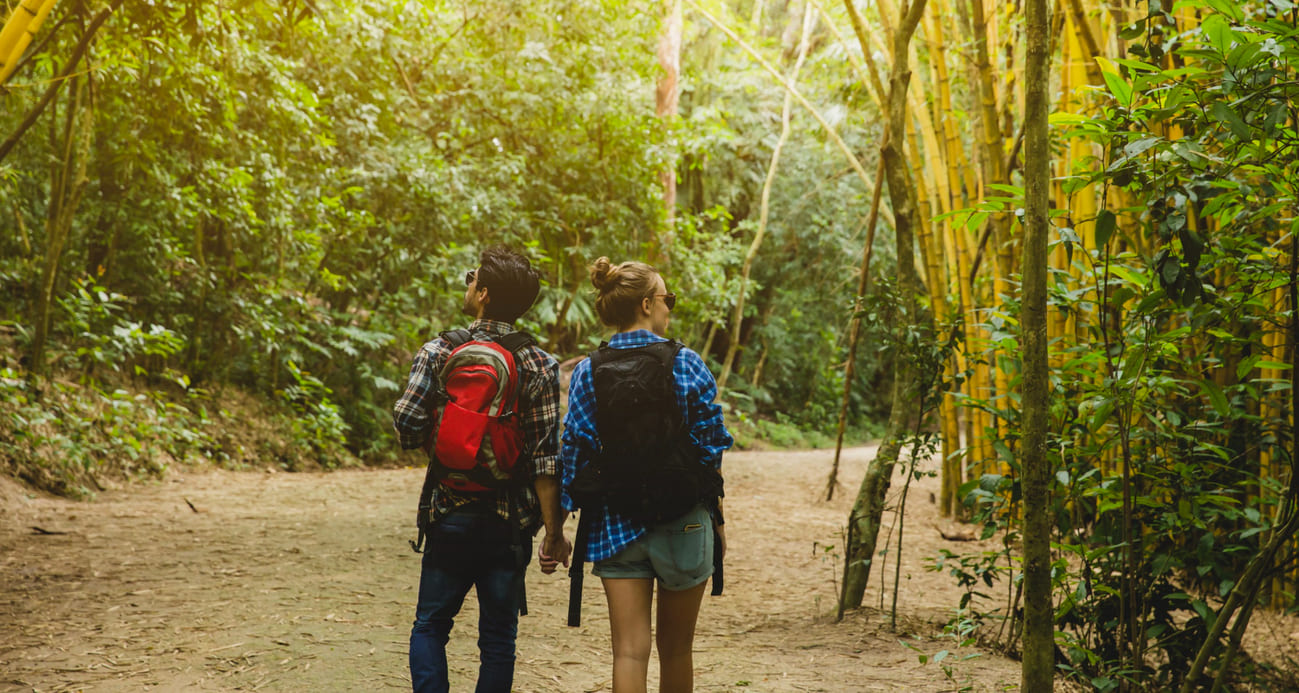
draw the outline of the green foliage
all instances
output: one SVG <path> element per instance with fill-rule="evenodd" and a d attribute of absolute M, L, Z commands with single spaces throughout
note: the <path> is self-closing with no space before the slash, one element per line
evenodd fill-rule
<path fill-rule="evenodd" d="M 1274 301 L 1274 290 L 1292 280 L 1278 261 L 1278 239 L 1297 228 L 1279 212 L 1293 209 L 1299 145 L 1291 115 L 1299 50 L 1292 13 L 1278 13 L 1276 3 L 1186 3 L 1212 9 L 1198 28 L 1179 30 L 1165 6 L 1152 2 L 1149 16 L 1126 31 L 1133 58 L 1102 65 L 1111 100 L 1097 117 L 1059 120 L 1072 126 L 1062 136 L 1095 142 L 1104 153 L 1065 180 L 1067 192 L 1094 185 L 1104 197 L 1122 194 L 1130 206 L 1089 219 L 1070 219 L 1058 232 L 1075 268 L 1088 281 L 1076 285 L 1067 272 L 1056 272 L 1050 284 L 1051 309 L 1077 320 L 1079 336 L 1054 346 L 1063 361 L 1053 370 L 1048 451 L 1057 474 L 1053 494 L 1057 639 L 1067 658 L 1062 670 L 1099 690 L 1119 690 L 1125 681 L 1162 689 L 1176 689 L 1195 656 L 1220 603 L 1270 528 L 1283 489 L 1259 463 L 1263 452 L 1285 464 L 1295 448 L 1287 423 L 1268 411 L 1290 395 L 1288 381 L 1263 380 L 1258 367 L 1287 368 L 1266 354 L 1262 335 L 1290 324 L 1294 308 Z M 1008 424 L 995 449 L 1012 474 L 973 481 L 964 492 L 979 520 L 999 527 L 1013 516 L 1018 487 L 1018 401 L 968 401 L 994 413 Z M 1007 554 L 942 558 L 970 593 L 979 580 L 989 587 L 1002 576 L 990 566 Z M 987 318 L 995 340 L 1015 344 L 1018 307 L 1012 302 Z M 1073 224 L 1094 221 L 1097 247 L 1084 247 Z M 1172 51 L 1178 68 L 1162 69 L 1165 51 Z M 1014 375 L 1018 363 L 1001 362 Z"/>
<path fill-rule="evenodd" d="M 58 373 L 74 372 L 91 390 L 123 376 L 139 387 L 240 388 L 274 401 L 299 446 L 328 467 L 356 455 L 372 463 L 395 459 L 389 411 L 407 372 L 410 354 L 439 331 L 460 324 L 461 278 L 485 244 L 504 242 L 523 248 L 544 273 L 543 294 L 522 323 L 562 358 L 591 349 L 604 334 L 594 315 L 586 267 L 599 255 L 634 260 L 659 247 L 668 282 L 683 297 L 672 330 L 700 351 L 712 332 L 711 360 L 723 354 L 738 272 L 756 224 L 756 205 L 784 94 L 758 66 L 737 54 L 720 59 L 719 33 L 693 27 L 684 47 L 681 119 L 665 122 L 654 113 L 658 4 L 643 2 L 518 2 L 384 3 L 371 0 L 226 6 L 178 0 L 122 6 L 96 36 L 85 76 L 71 82 L 0 165 L 0 321 L 19 330 L 20 349 L 30 341 L 49 242 L 46 232 L 66 146 L 60 133 L 85 113 L 92 121 L 86 182 L 65 247 L 57 258 L 47 359 Z M 737 379 L 749 383 L 726 396 L 759 421 L 787 411 L 790 425 L 824 433 L 833 429 L 842 375 L 844 288 L 861 249 L 856 225 L 865 192 L 818 133 L 790 140 L 773 197 L 769 238 L 755 264 Z M 59 4 L 46 46 L 0 95 L 0 132 L 10 133 L 28 110 L 75 43 L 86 5 Z M 802 87 L 857 151 L 870 151 L 877 124 L 841 86 L 847 67 L 834 51 L 816 51 Z M 859 428 L 884 410 L 877 392 L 886 364 L 864 349 L 852 420 Z M 660 172 L 674 167 L 680 172 L 680 203 L 669 231 L 661 200 Z M 750 38 L 775 57 L 781 50 L 763 37 L 789 18 L 778 12 Z M 67 95 L 84 86 L 95 98 L 75 101 Z"/>
<path fill-rule="evenodd" d="M 198 403 L 197 394 L 184 404 L 171 401 L 165 396 L 131 392 L 125 389 L 89 388 L 58 382 L 46 391 L 36 392 L 14 369 L 0 369 L 0 457 L 4 458 L 11 472 L 33 484 L 70 496 L 89 496 L 98 486 L 97 477 L 103 472 L 116 472 L 133 479 L 162 474 L 173 461 L 186 461 L 190 456 L 217 457 L 211 421 Z"/>

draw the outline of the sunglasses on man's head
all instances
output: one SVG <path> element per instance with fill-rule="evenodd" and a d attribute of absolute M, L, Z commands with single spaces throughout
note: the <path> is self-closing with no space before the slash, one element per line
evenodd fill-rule
<path fill-rule="evenodd" d="M 476 278 L 476 270 L 467 270 L 465 277 L 465 283 L 467 287 L 472 285 Z"/>

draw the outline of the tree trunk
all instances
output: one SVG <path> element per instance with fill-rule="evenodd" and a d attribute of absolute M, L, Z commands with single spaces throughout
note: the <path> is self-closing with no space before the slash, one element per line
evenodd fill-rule
<path fill-rule="evenodd" d="M 864 477 L 848 522 L 848 546 L 845 552 L 845 569 L 839 610 L 860 607 L 868 581 L 886 496 L 900 449 L 919 413 L 920 399 L 917 361 L 908 347 L 899 350 L 888 429 L 883 443 Z M 920 329 L 922 320 L 917 300 L 919 280 L 915 265 L 915 211 L 911 197 L 907 163 L 903 151 L 906 138 L 906 93 L 910 78 L 908 55 L 909 45 L 927 0 L 903 3 L 899 13 L 900 20 L 892 43 L 893 61 L 889 82 L 887 135 L 881 151 L 892 205 L 894 209 L 900 318 Z M 916 339 L 907 339 L 907 345 L 915 344 Z"/>
<path fill-rule="evenodd" d="M 855 358 L 860 337 L 861 319 L 860 321 L 861 302 L 865 297 L 869 284 L 869 271 L 873 249 L 875 233 L 884 181 L 884 160 L 881 155 L 877 167 L 875 188 L 872 194 L 872 203 L 866 227 L 866 237 L 864 244 L 853 314 L 850 322 L 844 385 L 837 427 L 836 445 L 831 472 L 827 481 L 826 502 L 832 500 L 838 481 L 841 454 L 846 430 L 847 417 L 851 396 L 851 390 L 855 377 Z"/>
<path fill-rule="evenodd" d="M 683 26 L 682 0 L 663 0 L 663 19 L 657 52 L 657 58 L 661 71 L 656 87 L 656 115 L 666 122 L 678 114 L 680 58 Z M 664 224 L 659 236 L 652 245 L 651 256 L 656 263 L 662 263 L 666 258 L 665 249 L 670 246 L 676 206 L 676 177 L 675 164 L 669 162 L 659 174 L 663 192 Z"/>
<path fill-rule="evenodd" d="M 86 173 L 89 148 L 93 133 L 93 111 L 89 105 L 84 105 L 87 79 L 75 79 L 75 97 L 69 105 L 64 131 L 62 160 L 52 167 L 50 200 L 46 220 L 46 250 L 41 282 L 37 289 L 35 304 L 34 336 L 29 351 L 29 367 L 32 374 L 38 377 L 44 376 L 46 371 L 45 354 L 55 285 L 67 239 L 70 233 L 74 216 L 87 180 Z"/>
<path fill-rule="evenodd" d="M 1024 496 L 1024 654 L 1021 666 L 1021 691 L 1053 691 L 1054 651 L 1050 540 L 1050 492 L 1051 468 L 1045 451 L 1050 395 L 1047 323 L 1047 238 L 1049 229 L 1050 159 L 1049 135 L 1050 21 L 1047 0 L 1026 0 L 1026 92 L 1024 122 L 1025 142 L 1024 180 L 1026 200 L 1022 268 L 1021 343 L 1023 364 L 1022 418 L 1023 422 L 1022 465 Z"/>

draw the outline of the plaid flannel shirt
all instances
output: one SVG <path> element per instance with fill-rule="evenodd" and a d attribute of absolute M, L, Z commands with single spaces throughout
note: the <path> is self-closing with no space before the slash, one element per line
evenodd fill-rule
<path fill-rule="evenodd" d="M 516 508 L 521 528 L 532 534 L 541 524 L 540 506 L 532 482 L 538 476 L 558 477 L 559 421 L 560 406 L 558 364 L 553 356 L 534 345 L 520 350 L 517 367 L 521 383 L 521 391 L 519 416 L 524 440 L 521 462 L 527 462 L 521 492 L 516 495 Z M 393 415 L 394 428 L 403 449 L 416 449 L 424 445 L 432 434 L 435 417 L 429 410 L 433 393 L 439 389 L 439 374 L 451 351 L 450 345 L 440 337 L 423 345 L 414 358 L 406 388 L 394 406 Z M 435 522 L 457 508 L 482 499 L 481 495 L 459 493 L 439 485 L 433 489 L 431 519 Z M 513 331 L 511 324 L 490 320 L 475 320 L 468 328 L 475 338 L 503 336 Z M 509 495 L 501 493 L 495 496 L 495 509 L 505 520 L 510 518 Z"/>
<path fill-rule="evenodd" d="M 692 442 L 701 450 L 701 463 L 720 469 L 723 452 L 734 443 L 725 427 L 721 407 L 716 403 L 717 387 L 713 376 L 700 356 L 689 348 L 681 348 L 676 357 L 673 370 L 678 407 L 683 413 Z M 568 491 L 577 473 L 601 447 L 595 423 L 595 400 L 590 362 L 587 358 L 575 367 L 570 383 L 568 411 L 565 420 L 560 459 L 562 488 L 561 501 L 566 511 L 575 509 Z M 615 555 L 645 534 L 647 527 L 632 522 L 603 507 L 591 525 L 585 560 L 598 561 Z M 664 340 L 646 329 L 613 335 L 608 344 L 614 348 L 633 348 Z"/>

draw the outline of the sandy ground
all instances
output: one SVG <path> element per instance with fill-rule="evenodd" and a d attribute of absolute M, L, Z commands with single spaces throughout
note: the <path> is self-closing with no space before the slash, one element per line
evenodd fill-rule
<path fill-rule="evenodd" d="M 34 496 L 0 478 L 0 691 L 408 691 L 407 641 L 415 600 L 420 560 L 408 547 L 422 468 L 301 474 L 208 471 L 173 474 L 164 481 L 110 491 L 87 503 Z M 705 598 L 696 643 L 697 691 L 1017 691 L 1019 664 L 971 647 L 947 657 L 951 679 L 940 664 L 921 664 L 902 638 L 929 653 L 953 649 L 954 641 L 941 636 L 941 624 L 961 593 L 950 577 L 923 569 L 940 547 L 970 551 L 976 544 L 945 542 L 935 528 L 943 522 L 931 500 L 937 480 L 927 478 L 915 485 L 908 508 L 897 633 L 890 631 L 888 613 L 869 607 L 832 622 L 842 543 L 841 530 L 872 449 L 845 452 L 841 489 L 832 503 L 821 499 L 833 452 L 741 452 L 726 455 L 728 554 L 725 595 Z M 529 614 L 521 619 L 516 691 L 594 692 L 610 690 L 610 637 L 599 580 L 587 577 L 581 628 L 565 627 L 568 578 L 542 575 L 533 563 L 528 576 Z M 471 690 L 477 661 L 474 600 L 470 598 L 452 636 L 452 690 Z M 879 604 L 879 581 L 874 577 L 865 601 Z M 656 663 L 651 662 L 651 690 L 656 690 Z"/>

